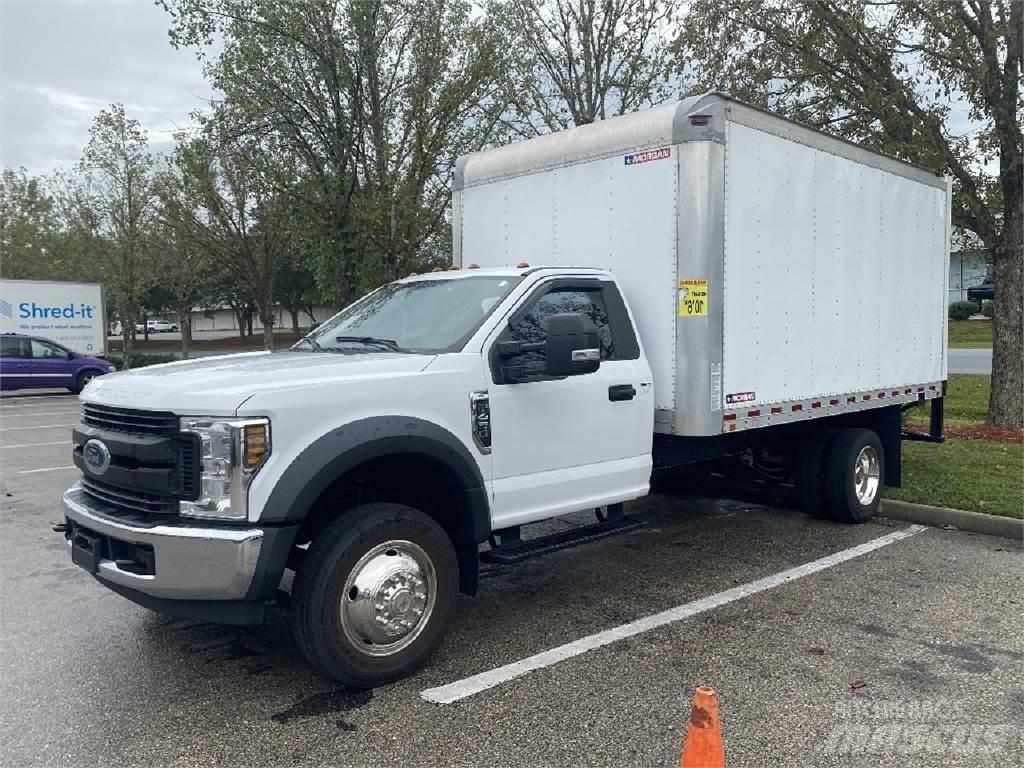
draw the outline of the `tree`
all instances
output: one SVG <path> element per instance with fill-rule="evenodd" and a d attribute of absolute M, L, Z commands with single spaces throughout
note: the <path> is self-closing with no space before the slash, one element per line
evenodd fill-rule
<path fill-rule="evenodd" d="M 513 108 L 506 122 L 515 135 L 526 138 L 630 112 L 662 102 L 674 92 L 669 72 L 669 23 L 673 9 L 672 0 L 496 0 L 491 9 L 513 53 L 513 62 L 504 81 L 505 96 Z"/>
<path fill-rule="evenodd" d="M 292 332 L 296 334 L 300 333 L 299 318 L 299 310 L 305 310 L 312 318 L 311 309 L 316 301 L 316 287 L 315 276 L 306 263 L 295 254 L 290 258 L 285 259 L 281 265 L 276 280 L 276 302 L 287 309 L 291 317 Z"/>
<path fill-rule="evenodd" d="M 1024 4 L 1017 0 L 964 0 L 924 3 L 914 0 L 817 0 L 805 2 L 782 0 L 694 0 L 676 45 L 681 67 L 691 68 L 704 88 L 726 88 L 739 97 L 906 160 L 950 174 L 954 180 L 953 224 L 974 232 L 992 253 L 997 295 L 994 322 L 992 386 L 988 419 L 991 424 L 1014 427 L 1024 424 L 1024 192 L 1021 71 L 1024 66 Z M 957 104 L 964 104 L 976 128 L 957 132 L 952 121 Z M 998 164 L 994 178 L 989 162 Z"/>
<path fill-rule="evenodd" d="M 180 239 L 205 252 L 234 280 L 242 297 L 255 302 L 263 328 L 265 349 L 273 349 L 273 327 L 275 323 L 275 283 L 277 274 L 288 254 L 294 225 L 293 208 L 285 195 L 277 190 L 276 185 L 286 183 L 287 169 L 275 163 L 274 149 L 222 135 L 215 119 L 207 122 L 207 135 L 178 145 L 175 161 L 181 173 L 180 193 L 166 198 L 168 216 Z"/>
<path fill-rule="evenodd" d="M 76 227 L 80 230 L 89 250 L 88 257 L 99 265 L 105 288 L 111 294 L 124 328 L 124 359 L 130 359 L 134 337 L 134 324 L 141 312 L 143 295 L 153 280 L 146 240 L 155 215 L 155 199 L 153 183 L 153 159 L 149 152 L 146 134 L 137 121 L 128 117 L 122 104 L 115 104 L 97 115 L 90 130 L 90 138 L 79 165 L 80 180 L 69 185 L 67 203 Z"/>
<path fill-rule="evenodd" d="M 280 185 L 322 243 L 308 252 L 317 255 L 316 278 L 324 296 L 349 301 L 362 289 L 395 277 L 448 247 L 448 187 L 456 156 L 482 147 L 491 139 L 504 105 L 496 101 L 496 74 L 503 60 L 503 42 L 484 19 L 474 19 L 472 5 L 462 0 L 314 0 L 302 3 L 280 3 L 273 0 L 161 0 L 171 16 L 173 44 L 198 47 L 213 85 L 225 95 L 219 109 L 226 132 L 249 141 L 270 142 L 300 178 L 296 184 Z"/>
<path fill-rule="evenodd" d="M 169 295 L 168 303 L 175 311 L 180 332 L 182 357 L 189 358 L 192 342 L 192 310 L 218 300 L 216 284 L 216 253 L 205 245 L 195 214 L 200 202 L 193 196 L 188 177 L 187 153 L 181 152 L 181 147 L 188 142 L 186 137 L 178 136 L 178 149 L 157 177 L 156 189 L 160 204 L 159 210 L 158 249 L 161 255 L 156 269 L 161 283 Z"/>
<path fill-rule="evenodd" d="M 0 263 L 5 277 L 19 279 L 39 279 L 48 277 L 50 270 L 50 254 L 56 227 L 53 201 L 39 178 L 29 176 L 23 168 L 18 170 L 4 169 L 0 178 Z"/>

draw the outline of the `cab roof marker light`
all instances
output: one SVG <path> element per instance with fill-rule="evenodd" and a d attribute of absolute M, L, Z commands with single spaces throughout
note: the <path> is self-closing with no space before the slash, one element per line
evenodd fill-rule
<path fill-rule="evenodd" d="M 529 268 L 529 263 L 525 261 L 520 261 L 516 266 L 516 268 L 520 269 Z"/>

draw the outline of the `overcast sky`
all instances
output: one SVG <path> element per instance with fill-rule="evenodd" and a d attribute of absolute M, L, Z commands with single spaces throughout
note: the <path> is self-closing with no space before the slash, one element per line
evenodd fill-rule
<path fill-rule="evenodd" d="M 128 113 L 146 127 L 156 152 L 170 147 L 172 131 L 190 126 L 189 115 L 213 95 L 191 50 L 174 50 L 168 42 L 168 15 L 150 0 L 0 0 L 0 167 L 24 167 L 35 174 L 75 164 L 88 138 L 88 129 L 96 112 L 114 102 L 124 103 Z"/>
<path fill-rule="evenodd" d="M 138 119 L 147 130 L 155 152 L 170 149 L 172 132 L 190 126 L 189 114 L 205 105 L 212 93 L 191 50 L 174 50 L 167 41 L 168 15 L 151 0 L 0 0 L 0 167 L 24 167 L 33 173 L 44 173 L 76 163 L 88 138 L 88 129 L 96 112 L 116 101 L 125 104 L 129 115 Z M 950 117 L 950 128 L 957 134 L 972 130 L 965 103 L 958 102 Z"/>

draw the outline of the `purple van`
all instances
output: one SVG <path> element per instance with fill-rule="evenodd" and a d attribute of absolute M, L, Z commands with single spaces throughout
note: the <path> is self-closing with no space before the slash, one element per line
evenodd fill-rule
<path fill-rule="evenodd" d="M 48 388 L 62 387 L 78 394 L 94 377 L 117 370 L 105 359 L 81 355 L 45 338 L 12 333 L 0 334 L 0 389 L 7 390 L 33 388 Z"/>

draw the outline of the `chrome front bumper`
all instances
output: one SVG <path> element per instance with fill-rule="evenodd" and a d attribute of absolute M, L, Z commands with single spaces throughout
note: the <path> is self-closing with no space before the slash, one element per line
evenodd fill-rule
<path fill-rule="evenodd" d="M 76 484 L 63 494 L 63 505 L 66 518 L 92 533 L 115 540 L 138 545 L 150 545 L 153 550 L 154 574 L 141 574 L 122 569 L 111 559 L 99 559 L 94 576 L 101 580 L 157 598 L 180 600 L 240 600 L 245 598 L 253 581 L 264 540 L 264 531 L 258 528 L 246 529 L 160 525 L 144 527 L 120 523 L 97 511 L 91 498 Z M 72 541 L 67 539 L 68 550 L 72 550 Z"/>

